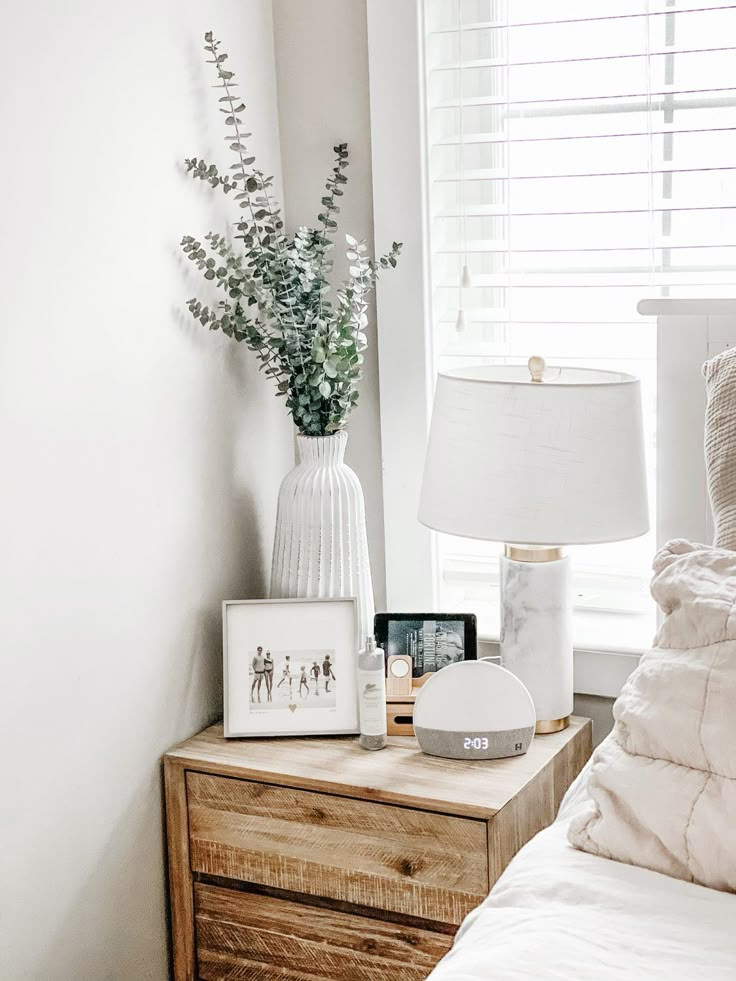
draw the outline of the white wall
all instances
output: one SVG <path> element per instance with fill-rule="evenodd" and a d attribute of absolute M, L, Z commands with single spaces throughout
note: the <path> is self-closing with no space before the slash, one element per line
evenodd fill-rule
<path fill-rule="evenodd" d="M 614 700 L 610 698 L 593 695 L 576 693 L 574 697 L 574 714 L 592 719 L 593 725 L 593 746 L 597 746 L 610 732 L 613 726 L 613 721 L 612 711 Z"/>
<path fill-rule="evenodd" d="M 366 11 L 365 0 L 274 0 L 274 29 L 283 174 L 287 224 L 291 230 L 301 225 L 313 225 L 319 211 L 324 182 L 332 166 L 332 147 L 341 142 L 349 143 L 350 161 L 345 195 L 340 200 L 339 231 L 335 253 L 335 272 L 338 279 L 346 271 L 343 250 L 345 232 L 366 240 L 373 249 L 373 219 Z M 369 340 L 359 405 L 351 417 L 346 459 L 359 476 L 364 490 L 376 608 L 385 610 L 385 562 L 377 349 L 374 306 L 371 302 Z M 386 252 L 391 242 L 378 242 L 379 251 Z M 401 238 L 399 227 L 393 237 Z"/>
<path fill-rule="evenodd" d="M 123 3 L 37 1 L 3 6 L 0 90 L 2 196 L 0 372 L 0 605 L 2 788 L 0 795 L 0 977 L 9 981 L 161 981 L 167 974 L 159 757 L 165 749 L 220 714 L 220 599 L 262 595 L 267 581 L 277 487 L 292 460 L 291 425 L 246 352 L 192 324 L 183 303 L 200 285 L 177 257 L 179 236 L 224 225 L 223 201 L 181 175 L 180 158 L 205 151 L 229 164 L 200 38 L 209 27 L 222 37 L 240 74 L 254 145 L 267 169 L 279 173 L 271 10 L 269 0 L 127 0 Z"/>

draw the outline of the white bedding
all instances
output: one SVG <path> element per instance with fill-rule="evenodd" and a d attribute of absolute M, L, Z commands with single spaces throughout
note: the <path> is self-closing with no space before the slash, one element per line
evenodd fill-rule
<path fill-rule="evenodd" d="M 589 853 L 734 894 L 736 890 L 736 718 L 733 705 L 736 691 L 736 552 L 674 539 L 654 557 L 651 593 L 663 615 L 652 649 L 646 652 L 624 685 L 613 707 L 613 731 L 595 751 L 587 784 L 590 801 L 570 823 L 568 837 L 573 846 Z"/>
<path fill-rule="evenodd" d="M 736 981 L 736 896 L 575 850 L 567 841 L 567 824 L 585 800 L 585 770 L 567 794 L 556 822 L 530 842 L 512 862 L 483 904 L 468 916 L 459 931 L 454 947 L 429 976 L 432 981 L 611 981 Z"/>

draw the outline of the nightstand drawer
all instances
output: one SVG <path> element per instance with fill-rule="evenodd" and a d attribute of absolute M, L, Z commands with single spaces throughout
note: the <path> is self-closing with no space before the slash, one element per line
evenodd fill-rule
<path fill-rule="evenodd" d="M 489 886 L 488 869 L 487 824 L 483 821 L 189 771 L 187 777 L 191 869 L 195 871 L 398 913 L 455 925 L 486 896 Z"/>
<path fill-rule="evenodd" d="M 299 904 L 266 896 L 200 884 L 194 886 L 195 922 L 198 957 L 198 977 L 203 981 L 283 979 L 287 981 L 342 981 L 359 978 L 366 981 L 422 981 L 452 944 L 452 937 L 427 930 L 395 924 L 382 920 Z"/>

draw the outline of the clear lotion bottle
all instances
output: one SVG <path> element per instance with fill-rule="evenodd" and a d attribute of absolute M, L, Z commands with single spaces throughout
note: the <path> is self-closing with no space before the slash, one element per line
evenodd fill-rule
<path fill-rule="evenodd" d="M 386 692 L 385 677 L 385 658 L 383 648 L 377 647 L 373 636 L 368 636 L 365 648 L 360 651 L 358 657 L 358 685 L 360 730 L 359 745 L 366 750 L 381 750 L 387 745 Z"/>

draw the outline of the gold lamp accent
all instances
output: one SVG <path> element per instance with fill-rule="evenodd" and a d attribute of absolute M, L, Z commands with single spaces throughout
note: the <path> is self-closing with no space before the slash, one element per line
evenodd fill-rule
<path fill-rule="evenodd" d="M 504 546 L 504 556 L 512 560 L 520 562 L 531 562 L 535 563 L 555 561 L 565 558 L 566 553 L 565 548 L 561 546 L 530 546 L 505 543 Z"/>

